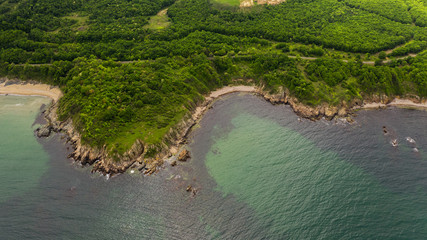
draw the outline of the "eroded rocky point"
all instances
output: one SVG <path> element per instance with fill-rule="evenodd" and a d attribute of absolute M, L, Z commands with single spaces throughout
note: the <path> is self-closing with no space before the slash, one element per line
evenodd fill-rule
<path fill-rule="evenodd" d="M 186 160 L 190 158 L 190 152 L 187 150 L 185 149 L 181 151 L 178 157 L 178 161 L 182 161 L 183 162 L 188 161 Z"/>

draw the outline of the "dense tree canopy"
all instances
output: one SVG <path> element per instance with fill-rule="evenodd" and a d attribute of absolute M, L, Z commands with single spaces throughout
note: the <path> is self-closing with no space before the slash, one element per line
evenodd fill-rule
<path fill-rule="evenodd" d="M 112 151 L 123 152 L 138 138 L 149 144 L 159 144 L 167 132 L 197 105 L 209 91 L 231 83 L 236 79 L 250 80 L 273 92 L 283 87 L 305 104 L 316 105 L 325 102 L 334 105 L 375 94 L 396 95 L 415 94 L 427 98 L 427 6 L 425 0 L 289 0 L 276 6 L 257 6 L 243 9 L 228 7 L 206 0 L 66 0 L 62 1 L 44 0 L 0 0 L 0 74 L 25 79 L 35 79 L 62 87 L 64 95 L 60 102 L 59 114 L 62 119 L 72 118 L 84 141 L 93 146 L 107 145 Z M 169 21 L 165 28 L 146 27 L 155 14 L 168 14 L 159 21 Z M 376 61 L 377 65 L 363 64 L 363 61 Z M 415 57 L 398 58 L 409 54 L 419 54 Z M 318 58 L 306 60 L 300 56 Z"/>

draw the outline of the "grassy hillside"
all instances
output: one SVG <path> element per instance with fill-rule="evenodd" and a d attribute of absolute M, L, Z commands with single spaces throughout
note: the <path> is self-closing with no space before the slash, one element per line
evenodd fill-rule
<path fill-rule="evenodd" d="M 214 2 L 221 4 L 232 6 L 240 6 L 240 0 L 214 0 Z"/>

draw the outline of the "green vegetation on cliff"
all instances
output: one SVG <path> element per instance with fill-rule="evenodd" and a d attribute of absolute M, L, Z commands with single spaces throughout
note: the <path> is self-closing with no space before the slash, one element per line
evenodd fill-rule
<path fill-rule="evenodd" d="M 197 0 L 134 0 L 102 0 L 94 1 L 68 0 L 60 2 L 49 0 L 0 0 L 0 75 L 39 80 L 62 88 L 65 96 L 60 100 L 59 115 L 61 119 L 72 118 L 85 143 L 95 146 L 107 146 L 111 151 L 122 153 L 138 138 L 150 145 L 160 145 L 167 133 L 202 101 L 204 95 L 217 88 L 234 83 L 239 79 L 239 83 L 252 82 L 272 92 L 284 87 L 302 102 L 313 106 L 323 103 L 338 105 L 359 98 L 382 94 L 392 96 L 409 94 L 427 97 L 427 15 L 426 2 L 419 0 L 314 0 L 310 1 L 292 0 L 273 6 L 265 5 L 242 9 L 220 5 L 219 1 Z M 398 59 L 414 53 L 419 56 Z M 366 64 L 375 61 L 376 65 Z"/>

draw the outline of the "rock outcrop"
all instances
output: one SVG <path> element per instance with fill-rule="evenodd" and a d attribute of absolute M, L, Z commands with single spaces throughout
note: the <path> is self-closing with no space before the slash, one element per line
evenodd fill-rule
<path fill-rule="evenodd" d="M 63 133 L 67 136 L 67 140 L 73 147 L 73 152 L 67 156 L 79 162 L 83 165 L 93 165 L 92 172 L 100 172 L 104 174 L 108 174 L 111 176 L 115 174 L 122 173 L 132 166 L 134 166 L 140 170 L 145 170 L 146 163 L 143 161 L 143 157 L 145 148 L 144 144 L 141 140 L 137 140 L 128 151 L 120 155 L 111 155 L 105 146 L 97 148 L 82 144 L 80 134 L 75 130 L 71 119 L 62 122 L 57 120 L 58 119 L 56 114 L 58 103 L 54 102 L 44 113 L 45 117 L 48 122 L 45 126 L 40 127 L 36 131 L 37 137 L 47 137 L 53 132 L 59 132 Z"/>
<path fill-rule="evenodd" d="M 312 120 L 318 120 L 324 117 L 329 120 L 331 120 L 336 116 L 341 117 L 345 117 L 349 115 L 350 109 L 344 101 L 340 106 L 330 106 L 326 104 L 314 107 L 309 106 L 300 102 L 297 98 L 289 96 L 289 91 L 285 90 L 280 90 L 278 94 L 270 94 L 262 91 L 258 91 L 258 94 L 262 96 L 265 100 L 273 104 L 289 104 L 295 113 L 301 117 Z"/>
<path fill-rule="evenodd" d="M 182 161 L 183 162 L 187 161 L 190 157 L 190 154 L 188 150 L 184 149 L 180 152 L 180 153 L 178 157 L 178 161 Z"/>
<path fill-rule="evenodd" d="M 53 128 L 49 125 L 45 125 L 36 129 L 36 133 L 37 137 L 41 138 L 44 137 L 49 137 L 51 133 L 52 129 Z"/>

